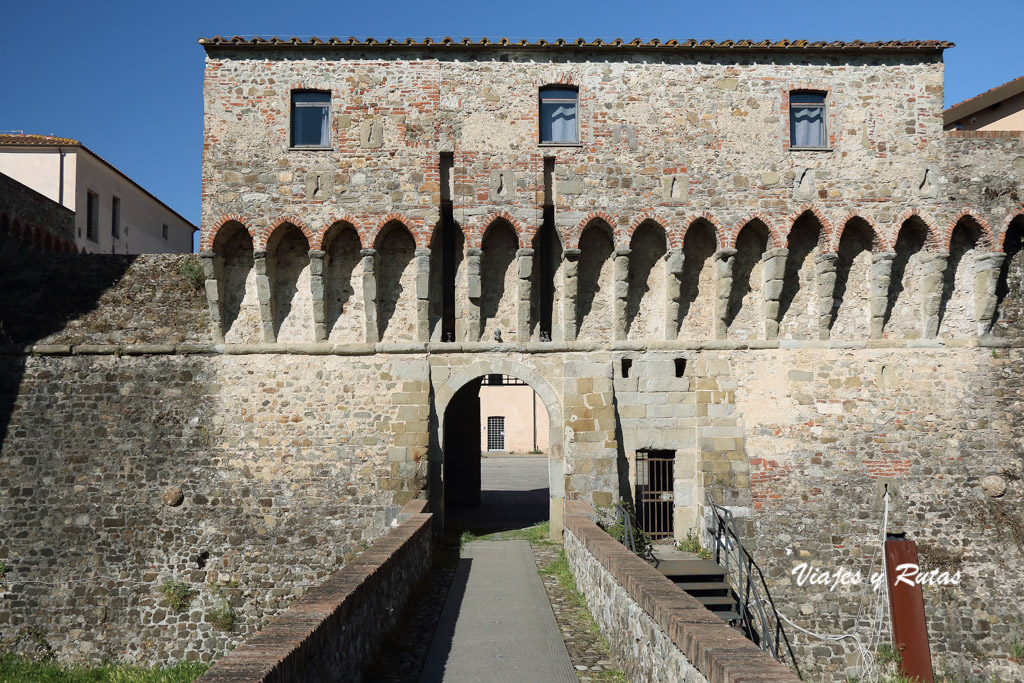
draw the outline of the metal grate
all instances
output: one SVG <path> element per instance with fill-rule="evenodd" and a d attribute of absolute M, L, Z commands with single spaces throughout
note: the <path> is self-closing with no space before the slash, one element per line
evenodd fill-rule
<path fill-rule="evenodd" d="M 673 538 L 674 498 L 674 451 L 651 451 L 638 451 L 636 455 L 636 488 L 637 520 L 639 525 L 655 541 Z"/>
<path fill-rule="evenodd" d="M 488 423 L 487 446 L 488 451 L 505 451 L 505 420 L 504 416 L 488 416 Z"/>

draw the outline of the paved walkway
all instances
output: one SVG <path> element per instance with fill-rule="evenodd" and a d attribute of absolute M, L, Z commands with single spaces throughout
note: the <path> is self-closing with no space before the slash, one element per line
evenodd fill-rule
<path fill-rule="evenodd" d="M 485 680 L 491 683 L 576 683 L 577 679 L 539 575 L 531 547 L 526 541 L 475 541 L 467 544 L 457 568 L 423 672 L 421 683 L 477 683 Z"/>
<path fill-rule="evenodd" d="M 472 508 L 453 509 L 446 512 L 448 524 L 478 532 L 486 532 L 529 527 L 541 521 L 547 520 L 549 515 L 548 456 L 485 456 L 482 462 L 481 471 L 481 506 Z"/>

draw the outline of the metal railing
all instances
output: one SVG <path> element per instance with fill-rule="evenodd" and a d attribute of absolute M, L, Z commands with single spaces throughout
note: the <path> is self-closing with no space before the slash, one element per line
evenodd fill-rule
<path fill-rule="evenodd" d="M 706 506 L 711 512 L 708 529 L 710 535 L 712 559 L 724 569 L 727 581 L 732 584 L 737 597 L 740 629 L 758 646 L 777 660 L 789 666 L 800 676 L 800 671 L 789 641 L 769 590 L 760 569 L 750 554 L 742 545 L 734 517 L 731 511 L 713 501 L 710 491 L 705 491 Z"/>
<path fill-rule="evenodd" d="M 622 538 L 618 540 L 632 552 L 642 558 L 653 558 L 652 548 L 648 536 L 636 533 L 639 528 L 635 514 L 631 505 L 625 502 L 620 502 L 614 506 L 616 513 L 613 528 L 617 532 L 621 524 Z"/>

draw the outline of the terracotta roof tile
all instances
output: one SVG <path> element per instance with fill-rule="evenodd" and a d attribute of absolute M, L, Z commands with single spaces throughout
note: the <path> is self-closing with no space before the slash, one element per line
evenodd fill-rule
<path fill-rule="evenodd" d="M 445 37 L 439 40 L 428 37 L 378 40 L 372 37 L 349 37 L 345 39 L 334 37 L 323 39 L 316 37 L 266 38 L 255 36 L 235 36 L 227 38 L 216 36 L 210 38 L 200 38 L 199 43 L 206 47 L 256 47 L 269 45 L 277 46 L 318 47 L 365 47 L 374 46 L 407 47 L 448 46 L 486 47 L 495 45 L 521 47 L 627 47 L 648 49 L 729 50 L 847 50 L 883 51 L 902 50 L 941 50 L 954 47 L 953 42 L 933 40 L 846 41 L 768 40 L 755 41 L 747 39 L 718 41 L 710 40 L 650 40 L 646 43 L 638 38 L 628 41 L 618 38 L 608 41 L 597 39 L 588 42 L 585 38 L 570 40 L 561 38 L 550 40 L 539 38 L 530 40 L 502 38 L 495 40 L 484 37 Z"/>
<path fill-rule="evenodd" d="M 17 145 L 40 146 L 83 146 L 77 140 L 49 135 L 21 134 L 0 134 L 0 145 Z"/>

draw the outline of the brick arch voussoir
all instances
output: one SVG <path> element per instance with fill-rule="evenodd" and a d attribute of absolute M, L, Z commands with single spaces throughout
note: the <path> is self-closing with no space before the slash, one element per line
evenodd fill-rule
<path fill-rule="evenodd" d="M 952 216 L 942 237 L 943 241 L 943 248 L 946 252 L 950 251 L 952 235 L 956 226 L 963 218 L 968 217 L 972 219 L 981 229 L 981 233 L 979 237 L 979 245 L 988 251 L 998 251 L 999 247 L 989 222 L 968 208 L 962 208 Z"/>
<path fill-rule="evenodd" d="M 600 220 L 606 224 L 610 232 L 609 236 L 615 249 L 623 248 L 619 241 L 615 228 L 617 224 L 615 218 L 602 211 L 590 213 L 578 222 L 573 230 L 573 241 L 575 248 L 579 248 L 582 235 L 587 226 L 594 220 Z"/>
<path fill-rule="evenodd" d="M 516 235 L 518 248 L 522 248 L 527 242 L 527 230 L 523 227 L 519 221 L 506 211 L 501 210 L 493 213 L 488 216 L 475 227 L 475 231 L 479 236 L 480 243 L 481 245 L 491 227 L 498 221 L 503 221 L 509 224 Z"/>
<path fill-rule="evenodd" d="M 893 242 L 878 227 L 869 217 L 855 211 L 850 211 L 839 223 L 840 227 L 836 233 L 829 241 L 829 247 L 832 252 L 837 252 L 839 243 L 847 227 L 853 220 L 857 219 L 866 224 L 872 236 L 872 251 L 875 252 L 891 251 Z"/>
<path fill-rule="evenodd" d="M 375 249 L 379 248 L 379 241 L 382 235 L 383 230 L 391 223 L 396 222 L 401 224 L 409 233 L 413 238 L 416 248 L 428 248 L 429 236 L 424 237 L 424 232 L 421 222 L 411 220 L 400 212 L 393 212 L 384 216 L 377 222 L 370 239 L 367 244 Z"/>
<path fill-rule="evenodd" d="M 671 242 L 670 222 L 656 212 L 652 209 L 645 209 L 635 216 L 630 223 L 626 235 L 627 243 L 631 242 L 635 231 L 644 223 L 652 223 L 660 227 L 664 232 L 666 240 L 666 248 L 672 248 Z"/>
<path fill-rule="evenodd" d="M 678 245 L 674 244 L 676 230 L 673 230 L 673 237 L 669 247 L 677 247 L 682 248 L 685 243 L 685 237 L 696 222 L 701 220 L 708 223 L 712 228 L 715 237 L 716 249 L 720 249 L 724 247 L 727 236 L 726 231 L 722 226 L 719 220 L 714 217 L 710 212 L 704 211 L 703 212 L 691 214 L 685 217 L 681 227 L 678 231 Z"/>
<path fill-rule="evenodd" d="M 749 215 L 737 224 L 724 235 L 723 246 L 736 248 L 738 237 L 743 228 L 755 220 L 760 222 L 768 229 L 768 248 L 776 248 L 784 246 L 774 221 L 760 211 Z"/>
<path fill-rule="evenodd" d="M 781 246 L 786 246 L 788 243 L 789 234 L 792 230 L 797 220 L 806 213 L 811 213 L 821 226 L 824 238 L 824 242 L 830 250 L 834 251 L 833 242 L 835 238 L 835 231 L 834 224 L 825 211 L 811 204 L 803 204 L 786 218 L 787 231 L 785 237 L 785 243 Z"/>
<path fill-rule="evenodd" d="M 342 223 L 346 223 L 352 227 L 356 233 L 362 249 L 367 244 L 365 230 L 356 217 L 351 214 L 345 213 L 330 215 L 328 219 L 316 233 L 314 237 L 315 241 L 310 241 L 310 248 L 313 250 L 322 250 L 324 247 L 324 241 L 327 235 L 335 225 Z"/>
<path fill-rule="evenodd" d="M 315 233 L 304 222 L 293 216 L 289 215 L 286 215 L 275 218 L 263 232 L 258 249 L 259 250 L 266 250 L 275 234 L 279 230 L 287 225 L 291 225 L 299 229 L 307 239 L 308 244 L 311 249 L 314 242 Z"/>
<path fill-rule="evenodd" d="M 941 234 L 939 228 L 940 223 L 929 213 L 918 208 L 909 208 L 898 216 L 894 224 L 893 246 L 898 240 L 899 233 L 902 229 L 904 224 L 911 218 L 916 217 L 924 224 L 926 232 L 925 243 L 927 248 L 933 251 L 941 251 Z"/>
<path fill-rule="evenodd" d="M 218 235 L 225 225 L 229 223 L 239 223 L 246 231 L 255 244 L 256 240 L 255 232 L 248 218 L 236 213 L 223 214 L 214 224 L 214 228 L 205 232 L 200 247 L 201 251 L 212 251 Z"/>

